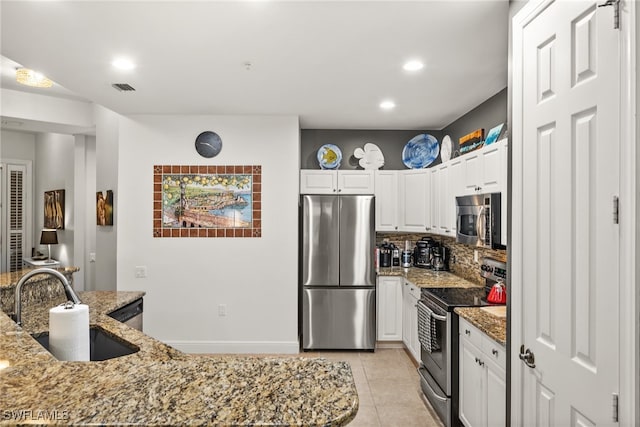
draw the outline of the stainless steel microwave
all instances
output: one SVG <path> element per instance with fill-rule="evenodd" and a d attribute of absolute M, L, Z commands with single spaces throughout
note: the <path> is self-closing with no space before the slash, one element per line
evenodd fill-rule
<path fill-rule="evenodd" d="M 456 235 L 456 241 L 462 243 L 471 245 L 497 249 L 504 249 L 505 247 L 500 240 L 501 238 L 501 193 L 487 193 L 456 197 L 457 228 Z"/>

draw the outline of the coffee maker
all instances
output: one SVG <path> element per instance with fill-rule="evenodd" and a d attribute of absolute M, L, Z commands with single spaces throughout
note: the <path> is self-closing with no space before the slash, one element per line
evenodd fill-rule
<path fill-rule="evenodd" d="M 417 241 L 414 249 L 413 264 L 415 267 L 422 268 L 432 268 L 432 258 L 434 249 L 439 244 L 430 237 L 423 237 L 421 240 Z"/>
<path fill-rule="evenodd" d="M 440 271 L 448 271 L 449 267 L 449 251 L 445 246 L 441 245 L 434 248 L 432 255 L 432 260 L 431 262 L 433 270 Z"/>

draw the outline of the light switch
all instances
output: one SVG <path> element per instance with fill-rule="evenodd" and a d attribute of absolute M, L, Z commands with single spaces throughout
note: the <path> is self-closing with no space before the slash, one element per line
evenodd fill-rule
<path fill-rule="evenodd" d="M 90 254 L 89 252 L 89 261 L 92 262 L 96 262 L 96 256 L 95 252 L 91 252 Z"/>

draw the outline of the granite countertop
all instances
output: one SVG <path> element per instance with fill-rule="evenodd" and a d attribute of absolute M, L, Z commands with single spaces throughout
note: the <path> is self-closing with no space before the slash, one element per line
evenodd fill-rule
<path fill-rule="evenodd" d="M 27 267 L 27 268 L 13 272 L 0 273 L 0 289 L 7 289 L 14 288 L 17 283 L 22 276 L 29 271 L 35 269 L 35 267 L 31 268 Z M 58 271 L 66 275 L 68 275 L 79 271 L 79 267 L 58 267 L 53 269 Z M 36 275 L 29 281 L 34 281 L 45 280 L 50 279 L 50 276 L 40 275 Z M 38 267 L 36 268 L 44 268 L 42 267 Z"/>
<path fill-rule="evenodd" d="M 455 313 L 466 320 L 486 334 L 492 339 L 503 346 L 506 346 L 506 306 L 491 306 L 487 307 L 459 307 L 455 308 Z"/>
<path fill-rule="evenodd" d="M 140 350 L 131 355 L 99 362 L 59 362 L 29 335 L 48 330 L 48 305 L 25 307 L 23 311 L 24 329 L 20 328 L 4 313 L 0 314 L 0 424 L 33 423 L 53 420 L 56 424 L 151 425 L 282 425 L 336 426 L 345 425 L 355 417 L 359 403 L 350 365 L 346 362 L 329 361 L 322 358 L 279 358 L 187 355 L 105 315 L 144 295 L 140 292 L 79 292 L 80 299 L 90 306 L 90 323 L 133 344 Z"/>
<path fill-rule="evenodd" d="M 480 286 L 454 274 L 448 271 L 435 271 L 430 269 L 426 269 L 414 267 L 409 268 L 393 267 L 383 267 L 378 270 L 378 276 L 400 276 L 417 286 L 423 288 L 463 287 L 461 288 L 478 287 Z"/>

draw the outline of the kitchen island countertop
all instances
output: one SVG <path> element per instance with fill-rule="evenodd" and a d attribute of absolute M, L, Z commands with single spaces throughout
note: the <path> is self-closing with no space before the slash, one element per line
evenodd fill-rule
<path fill-rule="evenodd" d="M 187 355 L 111 318 L 106 314 L 143 296 L 142 292 L 79 292 L 80 299 L 90 307 L 90 323 L 138 347 L 139 351 L 131 355 L 99 362 L 59 362 L 30 336 L 48 330 L 48 305 L 25 307 L 23 313 L 24 329 L 16 325 L 6 313 L 0 313 L 0 424 L 34 423 L 124 425 L 329 425 L 336 426 L 345 425 L 355 417 L 359 404 L 350 364 L 321 358 L 209 356 Z"/>

